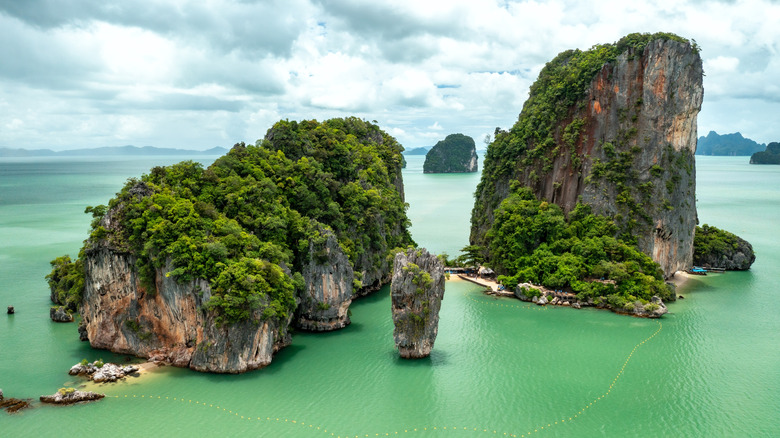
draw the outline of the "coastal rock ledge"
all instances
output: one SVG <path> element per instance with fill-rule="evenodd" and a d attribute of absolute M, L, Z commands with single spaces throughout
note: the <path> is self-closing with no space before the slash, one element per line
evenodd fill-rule
<path fill-rule="evenodd" d="M 40 401 L 45 403 L 58 404 L 71 404 L 88 401 L 98 400 L 104 398 L 104 394 L 97 393 L 89 391 L 79 391 L 72 388 L 61 388 L 56 394 L 40 396 Z"/>
<path fill-rule="evenodd" d="M 83 364 L 81 363 L 74 365 L 69 371 L 69 375 L 80 375 L 85 376 L 89 379 L 97 383 L 106 382 L 114 382 L 128 375 L 138 372 L 140 368 L 134 365 L 121 366 L 111 363 L 100 364 L 97 360 L 96 362 Z"/>
<path fill-rule="evenodd" d="M 424 249 L 409 248 L 406 252 L 398 253 L 395 258 L 391 285 L 392 313 L 394 325 L 394 340 L 402 358 L 423 358 L 429 356 L 438 332 L 439 312 L 444 293 L 445 278 L 443 265 L 437 257 Z"/>

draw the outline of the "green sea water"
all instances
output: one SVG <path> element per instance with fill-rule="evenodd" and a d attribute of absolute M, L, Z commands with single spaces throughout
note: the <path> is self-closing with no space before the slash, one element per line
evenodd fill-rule
<path fill-rule="evenodd" d="M 423 437 L 579 437 L 602 436 L 683 437 L 780 436 L 780 307 L 777 296 L 780 285 L 780 235 L 775 231 L 780 215 L 780 166 L 750 166 L 746 158 L 697 157 L 697 193 L 700 221 L 735 232 L 753 243 L 759 257 L 751 270 L 691 279 L 680 291 L 686 298 L 670 305 L 670 313 L 659 321 L 631 318 L 593 309 L 539 308 L 515 300 L 488 298 L 468 282 L 448 281 L 435 347 L 429 359 L 413 361 L 399 360 L 393 346 L 388 289 L 352 303 L 352 325 L 341 331 L 321 334 L 295 333 L 292 345 L 278 353 L 270 367 L 240 375 L 211 375 L 167 366 L 121 383 L 89 386 L 110 396 L 100 402 L 67 407 L 37 406 L 13 415 L 0 412 L 0 436 L 139 436 L 360 437 L 390 436 Z M 66 375 L 70 366 L 82 359 L 126 360 L 78 341 L 75 324 L 55 324 L 48 319 L 49 297 L 44 278 L 52 258 L 69 252 L 74 257 L 87 233 L 89 217 L 83 213 L 85 206 L 106 203 L 128 177 L 140 175 L 154 165 L 173 163 L 181 158 L 140 159 L 3 159 L 0 163 L 0 317 L 0 386 L 7 397 L 32 398 L 84 382 Z M 468 243 L 468 221 L 479 174 L 423 175 L 422 156 L 409 156 L 404 176 L 413 236 L 419 245 L 452 255 Z M 8 304 L 16 306 L 16 315 L 4 315 Z"/>

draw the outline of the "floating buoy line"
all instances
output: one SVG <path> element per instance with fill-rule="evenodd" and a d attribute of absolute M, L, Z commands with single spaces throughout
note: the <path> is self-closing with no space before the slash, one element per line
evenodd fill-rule
<path fill-rule="evenodd" d="M 626 358 L 618 372 L 604 392 L 583 406 L 577 411 L 562 417 L 558 420 L 539 425 L 516 432 L 500 431 L 492 428 L 453 425 L 447 426 L 442 425 L 407 428 L 386 432 L 377 433 L 351 434 L 338 433 L 331 428 L 295 419 L 283 417 L 250 415 L 245 412 L 235 411 L 219 404 L 189 398 L 142 394 L 106 395 L 107 398 L 135 400 L 164 401 L 195 407 L 213 410 L 225 414 L 238 421 L 285 424 L 292 428 L 304 429 L 321 435 L 339 438 L 362 438 L 403 435 L 434 431 L 439 432 L 468 432 L 470 437 L 476 432 L 480 434 L 518 438 L 524 438 L 531 437 L 565 423 L 574 421 L 581 416 L 587 413 L 589 409 L 610 395 L 613 389 L 620 379 L 637 350 L 658 335 L 662 330 L 663 326 L 660 321 L 655 320 L 658 326 L 655 332 L 635 345 Z M 511 307 L 529 310 L 546 310 L 546 306 L 506 304 L 477 299 L 467 294 L 470 300 L 502 307 Z"/>

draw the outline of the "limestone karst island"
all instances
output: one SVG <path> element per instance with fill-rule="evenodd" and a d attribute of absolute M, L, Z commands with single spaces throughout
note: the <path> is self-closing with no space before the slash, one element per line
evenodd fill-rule
<path fill-rule="evenodd" d="M 462 134 L 451 134 L 437 144 L 427 152 L 423 167 L 424 173 L 454 173 L 477 172 L 478 168 L 478 159 L 474 140 L 470 137 Z"/>
<path fill-rule="evenodd" d="M 108 204 L 90 207 L 92 229 L 77 258 L 57 257 L 48 279 L 58 318 L 67 320 L 67 313 L 79 312 L 78 335 L 94 347 L 206 372 L 237 373 L 268 366 L 276 352 L 290 345 L 294 330 L 331 331 L 349 326 L 351 303 L 393 281 L 392 306 L 386 314 L 395 324 L 394 340 L 401 357 L 428 357 L 436 337 L 445 268 L 436 257 L 416 248 L 410 234 L 402 179 L 403 147 L 377 125 L 353 117 L 316 121 L 279 121 L 255 144 L 238 144 L 207 168 L 192 162 L 153 168 L 141 178 L 132 178 Z M 749 243 L 707 225 L 697 246 L 696 165 L 697 116 L 702 104 L 702 62 L 696 45 L 673 34 L 630 34 L 616 43 L 563 52 L 542 69 L 514 126 L 506 130 L 498 128 L 485 156 L 471 215 L 470 244 L 463 265 L 472 269 L 491 268 L 502 288 L 525 300 L 565 298 L 575 307 L 595 306 L 637 316 L 660 317 L 677 294 L 667 280 L 698 262 L 728 269 L 748 269 L 755 258 Z M 476 172 L 477 158 L 472 137 L 453 133 L 427 152 L 424 172 Z"/>

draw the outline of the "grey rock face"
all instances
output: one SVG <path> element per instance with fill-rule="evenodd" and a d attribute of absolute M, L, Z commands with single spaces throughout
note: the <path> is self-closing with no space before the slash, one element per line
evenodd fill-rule
<path fill-rule="evenodd" d="M 348 310 L 352 300 L 354 274 L 348 259 L 339 246 L 336 236 L 328 229 L 319 229 L 322 236 L 318 242 L 310 239 L 308 259 L 302 271 L 306 286 L 298 310 L 297 326 L 305 330 L 324 331 L 339 329 L 347 326 L 350 322 L 348 315 Z"/>
<path fill-rule="evenodd" d="M 402 358 L 423 358 L 429 355 L 437 335 L 440 305 L 443 298 L 445 278 L 443 266 L 437 257 L 429 253 L 424 249 L 416 249 L 412 248 L 395 256 L 391 287 L 392 311 L 394 326 L 394 340 Z"/>
<path fill-rule="evenodd" d="M 66 310 L 62 305 L 57 307 L 52 307 L 50 310 L 50 319 L 55 322 L 73 322 L 73 315 L 66 311 Z"/>
<path fill-rule="evenodd" d="M 81 307 L 82 325 L 78 331 L 94 347 L 124 354 L 130 354 L 200 371 L 223 373 L 236 373 L 264 367 L 270 363 L 274 352 L 289 344 L 290 338 L 287 330 L 293 315 L 283 321 L 262 318 L 262 312 L 256 310 L 249 321 L 217 327 L 213 315 L 204 313 L 200 307 L 212 296 L 208 281 L 201 279 L 180 283 L 174 278 L 164 275 L 173 269 L 170 263 L 156 273 L 155 290 L 146 290 L 139 282 L 134 256 L 105 247 L 96 247 L 87 251 L 85 259 L 85 289 Z"/>

